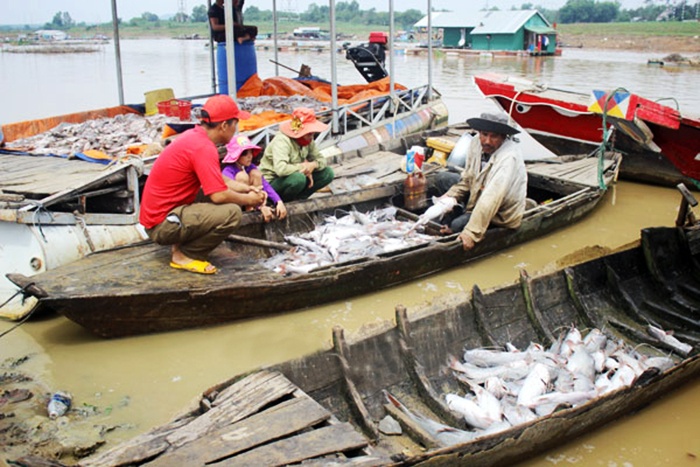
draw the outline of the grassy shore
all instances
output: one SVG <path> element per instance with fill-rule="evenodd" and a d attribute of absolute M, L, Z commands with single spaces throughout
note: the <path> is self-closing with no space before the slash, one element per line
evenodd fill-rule
<path fill-rule="evenodd" d="M 661 22 L 560 24 L 556 26 L 559 33 L 559 39 L 564 45 L 596 49 L 615 49 L 662 53 L 669 52 L 677 52 L 693 55 L 700 54 L 700 22 Z M 120 37 L 127 39 L 136 38 L 171 38 L 197 35 L 207 38 L 209 33 L 207 23 L 190 23 L 158 22 L 143 26 L 134 26 L 124 25 L 120 26 Z M 381 27 L 339 22 L 335 25 L 337 32 L 349 38 L 353 37 L 359 40 L 365 40 L 371 31 L 388 31 L 388 27 Z M 75 28 L 68 31 L 73 37 L 90 37 L 97 34 L 112 35 L 111 23 L 87 28 Z M 282 22 L 278 26 L 278 33 L 283 36 L 290 35 L 294 28 L 302 26 L 317 27 L 324 29 L 330 28 L 327 23 L 318 24 Z M 271 22 L 257 24 L 260 34 L 273 33 L 273 26 Z"/>

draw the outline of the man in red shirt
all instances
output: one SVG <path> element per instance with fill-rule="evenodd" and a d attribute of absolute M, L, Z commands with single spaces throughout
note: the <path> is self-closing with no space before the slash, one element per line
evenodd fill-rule
<path fill-rule="evenodd" d="M 155 242 L 162 245 L 172 245 L 171 267 L 201 274 L 214 274 L 217 268 L 207 261 L 208 254 L 236 229 L 241 219 L 241 206 L 258 206 L 264 201 L 264 194 L 253 187 L 248 193 L 240 193 L 229 190 L 222 177 L 217 145 L 227 144 L 236 132 L 238 120 L 249 118 L 250 114 L 240 110 L 233 99 L 227 95 L 216 95 L 207 100 L 203 107 L 200 125 L 185 132 L 164 149 L 154 164 L 145 184 L 140 213 L 140 223 L 144 226 L 149 237 Z M 200 188 L 210 202 L 194 203 Z"/>

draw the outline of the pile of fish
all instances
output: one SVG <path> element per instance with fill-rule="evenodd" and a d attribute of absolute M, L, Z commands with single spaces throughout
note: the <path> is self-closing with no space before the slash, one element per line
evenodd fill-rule
<path fill-rule="evenodd" d="M 393 206 L 364 213 L 354 210 L 342 216 L 329 216 L 311 232 L 297 236 L 286 236 L 285 240 L 296 248 L 273 256 L 264 263 L 266 267 L 282 274 L 307 273 L 317 268 L 333 264 L 351 261 L 361 258 L 371 257 L 413 246 L 430 242 L 435 237 L 418 232 L 414 222 L 400 221 L 396 219 L 397 209 Z"/>
<path fill-rule="evenodd" d="M 572 327 L 566 332 L 548 349 L 534 342 L 524 351 L 508 345 L 506 350 L 494 350 L 481 348 L 465 350 L 464 361 L 452 358 L 448 365 L 465 388 L 465 394 L 447 393 L 445 399 L 448 407 L 463 418 L 471 429 L 467 431 L 444 425 L 411 411 L 394 397 L 386 393 L 387 400 L 412 418 L 444 445 L 470 441 L 479 437 L 499 432 L 550 414 L 559 408 L 575 407 L 593 399 L 632 385 L 643 375 L 654 375 L 670 368 L 675 364 L 669 356 L 647 357 L 623 342 L 609 339 L 599 329 L 591 329 L 584 338 L 578 328 Z M 687 355 L 693 348 L 673 338 L 669 339 L 669 333 L 650 325 L 648 330 L 649 334 L 673 347 L 677 353 Z"/>
<path fill-rule="evenodd" d="M 111 118 L 102 118 L 90 120 L 77 124 L 63 122 L 50 130 L 33 136 L 6 143 L 6 147 L 41 155 L 71 156 L 89 150 L 96 150 L 101 151 L 113 157 L 125 155 L 128 147 L 136 145 L 149 144 L 160 141 L 164 125 L 169 117 L 159 114 L 147 117 L 136 114 L 122 114 Z"/>
<path fill-rule="evenodd" d="M 306 107 L 318 112 L 324 111 L 329 109 L 328 104 L 306 96 L 295 95 L 289 96 L 266 96 L 248 97 L 239 99 L 239 103 L 241 108 L 255 115 L 267 111 L 273 110 L 278 113 L 287 114 L 291 115 L 293 110 L 298 107 Z"/>

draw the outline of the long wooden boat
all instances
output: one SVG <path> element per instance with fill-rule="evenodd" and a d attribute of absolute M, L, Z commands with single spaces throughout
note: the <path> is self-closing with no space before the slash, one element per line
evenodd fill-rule
<path fill-rule="evenodd" d="M 700 180 L 700 117 L 683 115 L 676 109 L 649 100 L 623 90 L 609 91 L 594 91 L 588 94 L 553 88 L 524 79 L 493 74 L 474 76 L 474 82 L 484 96 L 491 99 L 505 111 L 515 121 L 538 141 L 553 152 L 559 154 L 591 151 L 600 146 L 604 139 L 603 126 L 615 129 L 609 143 L 625 155 L 619 176 L 630 180 L 667 186 L 676 186 L 679 182 L 696 188 L 695 180 Z"/>
<path fill-rule="evenodd" d="M 361 196 L 337 196 L 309 200 L 315 207 L 311 210 L 291 213 L 283 223 L 244 222 L 235 241 L 219 246 L 210 257 L 220 270 L 219 274 L 204 277 L 168 268 L 169 248 L 151 244 L 94 254 L 74 263 L 29 277 L 10 273 L 8 278 L 39 300 L 39 305 L 54 309 L 98 336 L 117 337 L 219 324 L 238 319 L 290 311 L 352 296 L 390 286 L 456 266 L 545 234 L 574 222 L 593 210 L 603 197 L 607 186 L 616 177 L 620 156 L 613 153 L 603 160 L 584 156 L 528 163 L 528 194 L 531 204 L 519 229 L 489 229 L 484 240 L 469 252 L 464 252 L 456 235 L 441 236 L 437 227 L 428 225 L 430 240 L 384 253 L 323 266 L 302 274 L 283 275 L 267 268 L 261 263 L 284 245 L 286 236 L 310 231 L 326 217 L 355 210 L 365 212 L 388 205 L 397 206 L 402 220 L 416 220 L 416 214 L 404 210 L 402 186 L 387 179 L 363 191 Z M 405 149 L 400 147 L 397 152 L 379 151 L 364 156 L 374 164 L 388 164 L 395 168 L 392 177 L 406 178 L 399 168 L 405 157 Z M 351 161 L 348 170 L 355 170 Z"/>
<path fill-rule="evenodd" d="M 700 330 L 699 234 L 697 229 L 651 228 L 642 230 L 640 241 L 609 254 L 541 276 L 531 277 L 523 270 L 519 282 L 484 292 L 475 284 L 470 296 L 454 295 L 412 311 L 396 306 L 396 323 L 346 340 L 342 328 L 334 328 L 332 348 L 236 376 L 207 390 L 176 419 L 82 462 L 83 466 L 114 465 L 262 465 L 463 466 L 508 466 L 548 450 L 647 405 L 700 375 Z M 550 414 L 461 442 L 459 436 L 471 431 L 463 417 L 446 406 L 445 394 L 467 392 L 452 372 L 446 371 L 448 359 L 474 349 L 516 347 L 523 349 L 533 342 L 553 346 L 562 330 L 573 326 L 583 329 L 600 329 L 607 340 L 636 349 L 641 358 L 670 357 L 664 369 L 652 366 L 627 384 L 572 407 L 563 404 Z M 686 347 L 671 345 L 649 333 L 650 323 L 670 332 Z M 392 419 L 401 427 L 387 429 Z"/>
<path fill-rule="evenodd" d="M 168 141 L 162 139 L 164 125 L 181 130 L 194 124 L 166 118 L 145 116 L 143 105 L 115 107 L 31 121 L 3 125 L 2 130 L 7 143 L 31 136 L 50 135 L 56 127 L 83 123 L 87 128 L 84 132 L 110 134 L 111 129 L 119 132 L 101 139 L 106 145 L 130 136 L 132 147 L 122 143 L 116 152 L 94 144 L 87 150 L 64 154 L 36 143 L 25 151 L 0 146 L 0 243 L 6 247 L 0 250 L 0 302 L 6 303 L 0 310 L 0 316 L 10 319 L 21 319 L 34 307 L 35 301 L 17 296 L 17 288 L 4 278 L 7 273 L 18 273 L 29 276 L 72 262 L 94 252 L 141 242 L 148 239 L 138 221 L 141 188 L 161 146 Z M 447 125 L 447 108 L 436 92 L 430 95 L 426 86 L 396 93 L 400 103 L 395 115 L 386 96 L 374 97 L 340 108 L 340 133 L 320 135 L 318 143 L 331 164 L 356 158 L 355 173 L 361 174 L 371 170 L 380 180 L 389 174 L 380 173 L 381 167 L 394 171 L 395 167 L 361 158 L 363 153 L 376 150 L 379 146 L 397 148 L 408 134 Z M 263 146 L 276 134 L 278 123 L 245 132 L 258 144 Z M 356 184 L 335 185 L 335 193 L 362 189 L 361 178 Z M 147 149 L 138 154 L 126 154 L 130 147 L 138 148 L 142 144 L 156 147 L 155 154 Z M 114 157 L 100 159 L 89 155 L 93 149 Z M 320 119 L 330 120 L 330 110 L 318 113 Z M 344 169 L 342 180 L 353 180 L 353 174 Z M 301 203 L 297 209 L 302 211 L 314 203 Z M 143 140 L 134 139 L 133 134 L 143 135 Z M 136 128 L 149 132 L 141 134 Z"/>

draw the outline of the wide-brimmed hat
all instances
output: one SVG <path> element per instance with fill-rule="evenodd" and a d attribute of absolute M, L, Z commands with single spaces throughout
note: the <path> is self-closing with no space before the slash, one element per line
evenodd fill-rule
<path fill-rule="evenodd" d="M 252 143 L 248 137 L 244 135 L 238 135 L 233 137 L 227 145 L 226 144 L 227 153 L 222 162 L 225 163 L 235 163 L 245 151 L 250 149 L 253 150 L 253 156 L 254 158 L 261 152 L 262 148 Z"/>
<path fill-rule="evenodd" d="M 301 107 L 293 111 L 291 120 L 282 122 L 279 127 L 281 132 L 291 138 L 295 139 L 300 138 L 310 133 L 318 133 L 324 131 L 328 128 L 328 125 L 322 122 L 318 121 L 313 110 Z"/>
<path fill-rule="evenodd" d="M 250 118 L 250 113 L 245 111 L 240 110 L 238 106 L 231 96 L 223 94 L 218 94 L 211 97 L 206 101 L 201 110 L 201 120 L 208 123 L 212 123 L 223 122 L 232 119 L 244 120 Z"/>
<path fill-rule="evenodd" d="M 503 134 L 507 136 L 519 133 L 520 131 L 508 124 L 508 119 L 505 115 L 486 113 L 482 113 L 480 117 L 478 117 L 467 119 L 467 123 L 474 129 L 478 131 L 482 131 Z"/>

